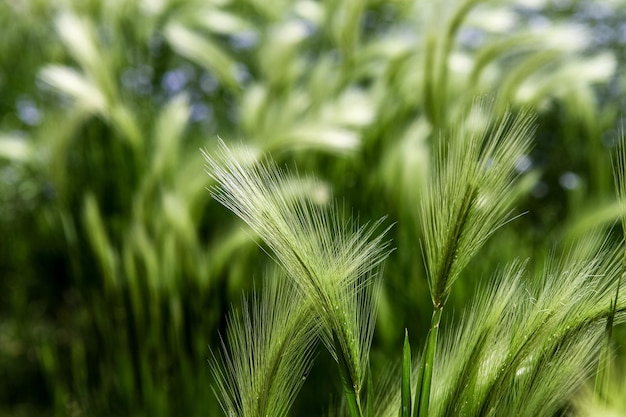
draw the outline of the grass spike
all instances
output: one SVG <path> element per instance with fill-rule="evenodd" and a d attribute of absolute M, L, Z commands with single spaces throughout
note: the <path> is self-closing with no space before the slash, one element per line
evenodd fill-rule
<path fill-rule="evenodd" d="M 532 116 L 524 112 L 516 116 L 507 113 L 494 124 L 488 123 L 488 114 L 492 113 L 492 107 L 485 100 L 477 100 L 467 115 L 445 140 L 440 138 L 435 151 L 434 175 L 423 199 L 421 210 L 422 227 L 428 280 L 434 310 L 421 361 L 415 396 L 414 417 L 427 417 L 429 413 L 432 379 L 441 316 L 453 283 L 489 237 L 506 221 L 515 198 L 515 189 L 512 185 L 517 177 L 515 170 L 515 160 L 529 151 Z"/>
<path fill-rule="evenodd" d="M 612 301 L 615 295 L 614 289 L 620 272 L 621 251 L 593 236 L 560 258 L 553 257 L 533 285 L 523 276 L 527 274 L 524 262 L 516 262 L 500 272 L 467 310 L 456 330 L 449 330 L 444 333 L 438 347 L 432 375 L 428 416 L 435 417 L 471 415 L 509 415 L 511 410 L 518 410 L 522 416 L 552 416 L 570 400 L 572 395 L 592 373 Z M 623 296 L 615 307 L 615 322 L 624 322 L 626 305 Z M 599 249 L 589 251 L 594 246 Z M 420 397 L 416 395 L 416 404 Z"/>
<path fill-rule="evenodd" d="M 309 304 L 299 289 L 284 277 L 275 273 L 266 280 L 266 284 L 260 296 L 254 296 L 249 304 L 244 296 L 241 315 L 237 316 L 233 315 L 229 318 L 226 339 L 219 359 L 214 356 L 211 365 L 216 378 L 215 392 L 224 411 L 230 416 L 247 417 L 286 416 L 301 386 L 312 362 L 318 327 L 312 318 Z"/>
<path fill-rule="evenodd" d="M 447 137 L 439 139 L 435 152 L 434 175 L 426 191 L 421 208 L 424 246 L 431 295 L 435 307 L 444 305 L 452 285 L 464 268 L 494 231 L 506 222 L 514 199 L 513 184 L 517 177 L 514 167 L 517 158 L 529 152 L 532 117 L 525 112 L 515 116 L 509 113 L 504 116 L 494 125 L 487 123 L 487 116 L 491 111 L 490 105 L 483 100 L 475 102 L 469 113 L 456 129 Z"/>
<path fill-rule="evenodd" d="M 375 234 L 381 220 L 371 225 L 360 226 L 355 221 L 341 222 L 337 207 L 325 208 L 315 204 L 305 195 L 294 188 L 295 181 L 270 162 L 258 163 L 254 155 L 244 150 L 240 156 L 221 143 L 216 157 L 203 153 L 209 165 L 209 172 L 218 185 L 212 189 L 214 198 L 235 213 L 253 229 L 270 248 L 276 261 L 294 281 L 311 302 L 314 310 L 320 319 L 322 340 L 339 366 L 349 405 L 362 416 L 360 395 L 369 361 L 369 351 L 375 320 L 375 304 L 380 284 L 378 268 L 390 250 L 383 238 L 386 232 Z"/>

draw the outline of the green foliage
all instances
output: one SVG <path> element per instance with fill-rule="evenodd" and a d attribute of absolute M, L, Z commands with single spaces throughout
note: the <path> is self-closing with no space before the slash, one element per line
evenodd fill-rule
<path fill-rule="evenodd" d="M 485 105 L 476 105 L 448 138 L 440 139 L 434 158 L 433 178 L 424 193 L 421 215 L 427 275 L 434 308 L 433 315 L 422 358 L 416 392 L 414 416 L 428 416 L 431 386 L 437 341 L 442 312 L 454 282 L 488 238 L 503 223 L 516 194 L 514 165 L 520 156 L 528 152 L 531 120 L 526 114 L 512 120 L 508 115 L 493 127 L 486 115 L 493 112 Z"/>
<path fill-rule="evenodd" d="M 470 114 L 453 129 L 452 134 L 440 139 L 435 153 L 432 179 L 423 195 L 421 211 L 425 258 L 427 264 L 428 280 L 435 309 L 443 307 L 448 297 L 453 283 L 489 237 L 506 221 L 515 196 L 517 174 L 514 169 L 516 160 L 529 152 L 532 119 L 525 115 L 515 116 L 507 115 L 494 126 L 489 116 L 494 111 L 486 106 L 476 105 L 470 110 Z"/>
<path fill-rule="evenodd" d="M 443 407 L 443 381 L 461 396 L 484 388 L 460 388 L 439 369 L 453 331 L 425 331 L 455 321 L 460 335 L 465 327 L 458 314 L 493 317 L 473 306 L 487 306 L 517 269 L 494 275 L 492 271 L 514 259 L 531 259 L 515 286 L 542 295 L 542 267 L 555 240 L 575 240 L 595 227 L 607 228 L 625 212 L 615 199 L 607 148 L 615 145 L 622 84 L 617 68 L 622 59 L 618 36 L 602 41 L 607 25 L 620 26 L 624 12 L 620 2 L 529 2 L 429 1 L 140 0 L 122 1 L 12 0 L 0 4 L 0 235 L 0 415 L 215 415 L 220 411 L 210 386 L 214 386 L 225 408 L 241 413 L 245 391 L 250 408 L 284 413 L 293 403 L 293 415 L 320 415 L 327 407 L 324 399 L 345 390 L 354 415 L 396 415 L 422 377 L 416 364 L 429 363 L 433 374 L 429 389 L 421 390 L 432 414 Z M 209 198 L 208 187 L 226 199 L 229 192 L 201 173 L 205 162 L 198 147 L 213 157 L 220 152 L 216 134 L 228 139 L 230 175 L 239 172 L 238 187 L 247 190 L 228 204 L 246 204 L 247 227 Z M 326 363 L 322 352 L 303 385 L 300 379 L 314 352 L 311 332 L 289 343 L 283 321 L 317 317 L 314 330 L 330 353 Z M 271 273 L 263 281 L 260 294 L 241 304 L 242 315 L 225 320 L 226 305 L 237 308 L 268 261 L 254 240 L 259 239 L 283 268 L 293 288 Z M 586 351 L 592 359 L 596 352 L 573 335 L 545 366 L 529 358 L 532 369 L 560 364 L 572 375 L 589 376 L 573 363 Z M 413 369 L 389 365 L 389 358 L 399 359 L 403 328 L 409 328 L 410 346 L 428 345 L 427 354 L 414 358 Z M 467 201 L 470 224 L 456 241 L 445 223 L 462 213 L 465 189 L 480 190 Z M 611 298 L 603 287 L 597 308 L 615 306 L 615 320 L 620 322 L 621 284 L 612 281 Z M 346 212 L 364 219 L 388 218 L 386 235 L 397 249 L 391 254 L 378 233 L 379 222 L 360 227 Z M 268 157 L 295 165 L 305 176 L 278 174 L 266 164 Z M 211 372 L 205 360 L 220 347 L 218 333 L 225 334 L 224 363 Z M 532 136 L 533 148 L 503 139 L 515 126 Z M 275 302 L 295 314 L 273 314 L 265 327 L 243 325 L 268 318 L 265 308 Z M 536 313 L 520 288 L 517 316 Z M 528 397 L 528 381 L 517 378 L 516 393 L 538 403 L 547 397 Z M 269 331 L 284 336 L 268 346 L 251 342 Z M 527 111 L 536 115 L 535 132 L 517 124 Z M 247 201 L 249 173 L 262 174 L 252 199 Z M 431 320 L 430 299 L 451 306 Z M 429 200 L 436 178 L 442 178 L 439 206 Z M 546 389 L 564 408 L 569 390 Z M 495 323 L 482 337 L 511 334 Z M 285 363 L 276 358 L 276 345 L 294 354 Z M 463 379 L 488 384 L 473 367 Z M 472 106 L 477 96 L 492 97 L 489 108 Z M 597 250 L 582 263 L 612 256 Z M 312 294 L 294 306 L 289 294 Z M 387 254 L 384 283 L 376 269 Z M 493 150 L 477 145 L 483 137 L 492 138 Z M 487 362 L 479 340 L 474 356 Z M 519 400 L 494 401 L 502 410 Z M 618 331 L 605 346 L 622 344 Z M 347 404 L 337 404 L 336 415 L 345 415 Z M 341 207 L 329 203 L 332 194 L 342 199 Z M 522 211 L 529 214 L 497 229 Z M 236 361 L 246 357 L 259 358 L 254 364 Z M 595 320 L 589 340 L 597 341 Z M 477 209 L 488 204 L 488 217 Z M 423 205 L 434 204 L 426 217 Z M 504 152 L 503 164 L 492 164 Z M 257 380 L 242 377 L 255 371 Z"/>
<path fill-rule="evenodd" d="M 620 250 L 608 250 L 603 248 L 586 259 L 575 253 L 547 266 L 541 278 L 539 287 L 527 286 L 520 279 L 523 275 L 523 265 L 513 265 L 496 280 L 496 288 L 484 292 L 489 295 L 479 299 L 462 325 L 461 334 L 447 340 L 442 349 L 441 367 L 433 378 L 442 384 L 435 392 L 432 402 L 438 409 L 433 415 L 505 415 L 514 409 L 525 415 L 554 415 L 565 403 L 589 374 L 602 337 L 615 283 L 619 274 Z M 619 320 L 623 320 L 623 304 L 618 309 Z"/>
<path fill-rule="evenodd" d="M 419 370 L 415 404 L 417 415 L 508 415 L 513 409 L 528 415 L 552 416 L 563 407 L 590 374 L 608 320 L 624 321 L 626 299 L 614 296 L 615 283 L 620 284 L 622 247 L 613 248 L 596 237 L 589 237 L 559 259 L 551 260 L 534 281 L 524 280 L 525 264 L 516 261 L 494 278 L 493 284 L 480 291 L 455 333 L 445 334 L 439 356 L 435 356 L 439 323 L 443 306 L 434 305 L 436 321 L 430 331 Z M 376 264 L 380 261 L 380 236 L 367 245 L 364 240 L 372 233 L 358 233 L 346 239 L 345 231 L 304 199 L 286 200 L 282 192 L 285 174 L 263 165 L 240 165 L 232 152 L 225 150 L 223 166 L 207 155 L 212 173 L 220 185 L 215 197 L 247 222 L 271 248 L 278 262 L 303 290 L 302 303 L 311 302 L 322 324 L 322 338 L 338 363 L 345 390 L 347 408 L 351 416 L 364 414 L 360 399 L 361 380 L 357 370 L 368 368 L 367 359 L 353 353 L 369 351 L 369 339 L 355 336 L 374 326 L 371 317 L 373 309 L 368 298 L 355 305 L 349 293 L 333 300 L 333 287 L 346 285 L 353 292 L 368 286 L 368 281 L 359 280 L 365 258 Z M 401 395 L 386 398 L 405 403 L 410 396 L 407 384 L 410 375 L 404 362 Z M 263 356 L 275 347 L 254 346 L 252 357 Z M 524 143 L 526 130 L 511 129 L 508 134 Z M 493 166 L 491 175 L 509 176 L 510 171 Z M 432 194 L 441 197 L 445 196 L 445 187 L 433 188 Z M 451 218 L 452 225 L 467 214 L 460 212 Z M 515 187 L 507 182 L 500 192 L 505 193 Z M 356 312 L 356 326 L 354 319 L 348 319 L 348 312 Z M 440 211 L 431 218 L 445 217 L 445 211 Z M 528 118 L 522 118 L 519 126 L 527 126 Z M 233 395 L 240 389 L 241 385 L 232 385 Z M 493 158 L 500 163 L 513 158 Z M 468 216 L 468 227 L 477 220 Z M 465 176 L 467 182 L 473 181 L 474 176 Z M 339 338 L 348 334 L 344 345 Z M 498 139 L 501 133 L 496 129 L 493 134 Z M 405 363 L 410 355 L 405 347 Z M 455 153 L 449 152 L 445 157 L 453 158 Z M 400 411 L 407 413 L 408 404 Z M 258 398 L 243 391 L 243 395 Z M 519 148 L 512 146 L 509 153 Z M 332 333 L 332 344 L 327 340 Z"/>
<path fill-rule="evenodd" d="M 228 354 L 222 354 L 223 368 L 216 367 L 215 371 L 219 376 L 217 384 L 221 405 L 229 416 L 286 416 L 304 380 L 312 361 L 317 328 L 310 310 L 311 305 L 306 302 L 306 298 L 291 281 L 276 273 L 268 277 L 260 298 L 253 298 L 252 306 L 248 307 L 247 300 L 243 301 L 242 317 L 230 317 L 226 341 L 231 350 Z"/>
<path fill-rule="evenodd" d="M 252 165 L 254 154 L 247 154 L 242 164 L 232 152 L 223 146 L 222 164 L 205 153 L 210 169 L 210 173 L 220 186 L 215 192 L 215 198 L 240 217 L 266 242 L 289 277 L 295 281 L 316 312 L 321 324 L 322 340 L 339 365 L 348 404 L 352 416 L 363 416 L 360 396 L 369 362 L 369 351 L 375 320 L 374 300 L 378 286 L 375 269 L 387 254 L 386 245 L 381 243 L 384 233 L 370 241 L 376 225 L 369 227 L 339 223 L 337 209 L 323 210 L 305 198 L 297 184 L 280 172 L 261 165 Z"/>

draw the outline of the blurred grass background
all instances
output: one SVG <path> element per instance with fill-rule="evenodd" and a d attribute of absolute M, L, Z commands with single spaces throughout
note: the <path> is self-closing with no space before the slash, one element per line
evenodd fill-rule
<path fill-rule="evenodd" d="M 270 262 L 241 223 L 211 199 L 206 189 L 211 184 L 198 148 L 213 149 L 218 138 L 252 147 L 260 158 L 267 154 L 304 175 L 322 179 L 309 190 L 321 205 L 335 197 L 363 221 L 387 215 L 395 250 L 387 264 L 373 351 L 375 365 L 383 366 L 400 354 L 404 327 L 415 340 L 425 336 L 431 308 L 423 269 L 417 213 L 420 185 L 429 174 L 431 137 L 446 132 L 477 95 L 494 95 L 494 112 L 528 107 L 538 114 L 535 150 L 517 162 L 523 178 L 516 213 L 528 213 L 498 232 L 467 271 L 474 279 L 460 280 L 449 300 L 457 314 L 471 297 L 476 283 L 509 259 L 531 257 L 538 269 L 551 247 L 597 227 L 611 227 L 620 213 L 614 195 L 610 151 L 620 137 L 625 105 L 623 64 L 626 58 L 626 3 L 615 0 L 496 1 L 262 0 L 132 0 L 128 1 L 8 0 L 0 3 L 0 357 L 0 416 L 219 415 L 207 362 L 225 324 L 225 313 L 248 290 Z M 339 387 L 325 387 L 335 369 L 321 351 L 295 406 L 294 415 L 321 415 L 327 405 L 320 398 L 338 397 Z"/>

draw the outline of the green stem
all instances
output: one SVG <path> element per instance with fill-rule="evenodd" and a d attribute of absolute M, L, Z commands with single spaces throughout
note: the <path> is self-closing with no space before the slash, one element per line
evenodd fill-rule
<path fill-rule="evenodd" d="M 436 305 L 431 320 L 431 326 L 426 341 L 421 361 L 415 398 L 414 417 L 428 417 L 430 396 L 433 368 L 438 334 L 441 317 L 443 310 L 443 305 Z"/>
<path fill-rule="evenodd" d="M 333 330 L 333 340 L 339 366 L 340 373 L 350 417 L 363 417 L 360 401 L 359 394 L 357 390 L 358 383 L 353 380 L 351 372 L 340 343 L 335 332 Z"/>
<path fill-rule="evenodd" d="M 605 333 L 605 339 L 601 350 L 596 377 L 594 391 L 598 400 L 604 403 L 606 400 L 610 383 L 611 355 L 611 344 L 614 319 L 616 313 L 620 287 L 623 275 L 626 273 L 626 250 L 622 261 L 622 270 L 617 282 L 617 286 L 614 300 L 612 301 L 606 324 Z"/>

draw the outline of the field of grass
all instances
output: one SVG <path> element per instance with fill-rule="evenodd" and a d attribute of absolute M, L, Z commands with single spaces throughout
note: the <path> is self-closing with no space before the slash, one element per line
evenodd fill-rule
<path fill-rule="evenodd" d="M 625 109 L 626 5 L 623 1 L 333 0 L 9 0 L 0 3 L 0 325 L 0 416 L 398 416 L 626 416 L 625 247 L 626 150 L 623 129 Z"/>

